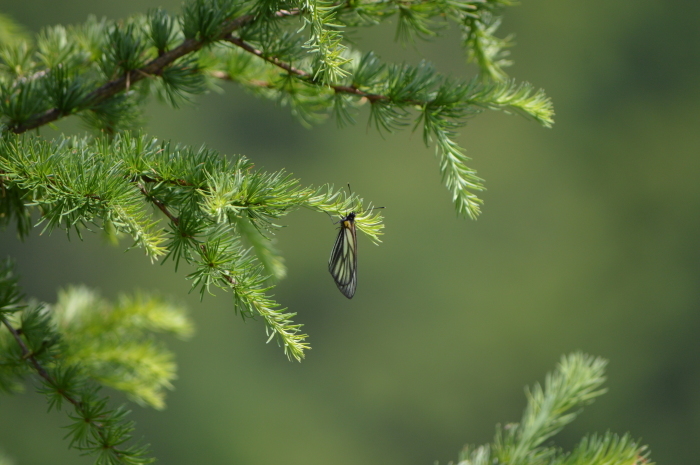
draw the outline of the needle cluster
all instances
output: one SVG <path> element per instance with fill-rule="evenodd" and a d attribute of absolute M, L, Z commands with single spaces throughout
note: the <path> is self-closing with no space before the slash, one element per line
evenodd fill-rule
<path fill-rule="evenodd" d="M 120 390 L 136 402 L 158 408 L 163 408 L 164 391 L 175 377 L 175 366 L 173 355 L 154 335 L 167 332 L 185 338 L 193 331 L 183 309 L 155 296 L 143 295 L 121 296 L 115 304 L 102 299 L 93 291 L 83 288 L 70 288 L 61 292 L 58 303 L 54 306 L 26 301 L 21 294 L 10 260 L 0 264 L 0 392 L 16 392 L 22 389 L 24 379 L 31 374 L 37 374 L 41 383 L 38 390 L 47 397 L 50 409 L 66 410 L 71 422 L 66 427 L 69 446 L 95 457 L 95 463 L 102 465 L 153 463 L 146 446 L 132 440 L 134 423 L 126 418 L 129 412 L 124 406 L 113 406 L 101 391 L 102 385 Z"/>
<path fill-rule="evenodd" d="M 18 41 L 0 47 L 0 120 L 6 132 L 19 134 L 71 115 L 79 116 L 88 127 L 110 134 L 142 126 L 141 109 L 149 96 L 156 96 L 175 107 L 212 88 L 220 80 L 236 81 L 258 95 L 291 106 L 293 113 L 308 125 L 334 115 L 340 125 L 354 122 L 358 105 L 370 105 L 370 123 L 381 131 L 392 131 L 410 126 L 423 131 L 425 143 L 435 145 L 443 180 L 452 195 L 457 211 L 472 218 L 479 216 L 481 202 L 476 193 L 484 188 L 457 139 L 459 130 L 471 116 L 489 108 L 524 114 L 548 128 L 553 122 L 553 106 L 543 91 L 508 78 L 504 71 L 510 38 L 497 38 L 501 10 L 511 2 L 505 0 L 417 1 L 366 1 L 330 2 L 314 0 L 240 2 L 233 0 L 196 0 L 186 3 L 181 14 L 173 16 L 160 9 L 119 22 L 92 19 L 76 27 L 54 26 L 43 31 L 33 43 Z M 344 41 L 345 32 L 379 24 L 390 18 L 396 18 L 398 41 L 435 37 L 450 23 L 462 30 L 465 59 L 478 65 L 478 75 L 466 80 L 446 78 L 426 62 L 416 65 L 383 63 L 374 53 L 357 51 Z"/>
<path fill-rule="evenodd" d="M 305 187 L 284 171 L 268 172 L 254 169 L 252 163 L 242 156 L 227 158 L 212 150 L 175 146 L 150 137 L 122 133 L 110 138 L 62 138 L 51 142 L 34 136 L 0 138 L 0 178 L 4 191 L 14 193 L 0 198 L 0 225 L 16 224 L 20 236 L 29 230 L 33 210 L 38 211 L 39 224 L 45 231 L 60 228 L 79 235 L 86 229 L 94 228 L 131 237 L 134 247 L 140 247 L 153 260 L 173 260 L 176 269 L 184 262 L 193 270 L 187 277 L 202 297 L 214 288 L 232 292 L 236 311 L 244 318 L 259 316 L 265 322 L 270 340 L 276 338 L 290 358 L 300 360 L 308 346 L 298 324 L 292 322 L 293 313 L 289 313 L 268 296 L 270 275 L 279 277 L 285 272 L 281 260 L 268 237 L 278 226 L 275 221 L 301 206 L 337 217 L 354 210 L 367 212 L 358 215 L 357 227 L 376 242 L 383 226 L 380 211 L 362 207 L 362 199 L 327 185 L 320 188 Z"/>
<path fill-rule="evenodd" d="M 530 389 L 526 389 L 527 405 L 520 423 L 512 423 L 497 427 L 494 443 L 480 446 L 466 445 L 459 455 L 458 465 L 529 465 L 536 464 L 559 465 L 652 465 L 647 447 L 634 440 L 628 433 L 620 436 L 609 431 L 601 435 L 595 434 L 585 436 L 572 451 L 567 452 L 551 443 L 550 439 L 577 417 L 582 407 L 591 403 L 607 390 L 601 387 L 605 379 L 604 370 L 607 363 L 604 359 L 596 358 L 580 353 L 574 353 L 562 358 L 555 371 L 547 375 L 544 386 L 536 384 Z"/>

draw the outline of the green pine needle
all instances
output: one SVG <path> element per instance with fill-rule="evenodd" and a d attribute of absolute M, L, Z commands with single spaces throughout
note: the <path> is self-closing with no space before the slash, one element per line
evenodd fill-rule
<path fill-rule="evenodd" d="M 562 358 L 556 370 L 546 376 L 544 387 L 537 384 L 531 389 L 526 389 L 527 405 L 520 423 L 513 423 L 498 428 L 494 442 L 483 446 L 465 446 L 459 457 L 459 465 L 489 465 L 495 463 L 506 465 L 653 465 L 649 460 L 647 447 L 634 440 L 627 434 L 620 436 L 608 432 L 603 435 L 585 436 L 572 452 L 565 452 L 551 444 L 551 438 L 574 420 L 582 408 L 606 391 L 601 386 L 604 381 L 605 360 L 580 353 L 574 353 Z"/>

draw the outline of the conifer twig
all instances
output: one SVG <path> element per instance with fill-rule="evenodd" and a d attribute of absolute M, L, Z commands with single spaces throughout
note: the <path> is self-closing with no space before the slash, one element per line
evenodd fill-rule
<path fill-rule="evenodd" d="M 0 316 L 0 320 L 7 328 L 17 343 L 22 353 L 22 358 L 29 361 L 40 376 L 46 380 L 52 386 L 56 384 L 54 380 L 42 365 L 41 365 L 22 339 L 18 330 L 12 326 L 10 322 L 3 316 Z M 78 408 L 80 407 L 80 402 L 70 396 L 61 390 L 61 395 L 69 402 Z"/>
<path fill-rule="evenodd" d="M 89 420 L 85 411 L 83 403 L 72 396 L 67 392 L 59 387 L 59 384 L 40 363 L 35 356 L 22 339 L 20 333 L 5 317 L 0 315 L 0 320 L 7 328 L 20 348 L 22 355 L 22 359 L 28 360 L 39 375 L 67 401 L 72 404 L 85 420 L 91 423 L 97 430 L 103 448 L 110 448 L 120 458 L 124 456 L 125 452 L 107 442 L 107 436 L 101 423 Z"/>
<path fill-rule="evenodd" d="M 225 40 L 254 55 L 290 73 L 310 82 L 314 82 L 314 78 L 311 74 L 297 68 L 275 57 L 266 56 L 263 51 L 257 49 L 250 44 L 239 38 L 228 34 L 225 38 Z M 329 87 L 338 93 L 343 93 L 352 94 L 360 97 L 365 98 L 371 102 L 378 101 L 389 101 L 390 97 L 383 95 L 365 92 L 353 86 L 334 85 L 332 83 Z M 416 105 L 422 105 L 426 103 L 418 100 L 407 100 L 406 103 Z M 230 80 L 226 74 L 219 73 L 214 76 Z M 268 87 L 269 83 L 257 82 L 262 87 Z"/>
<path fill-rule="evenodd" d="M 87 95 L 85 107 L 88 108 L 98 104 L 122 91 L 127 89 L 135 83 L 151 75 L 160 75 L 166 67 L 184 56 L 199 50 L 210 41 L 191 38 L 184 40 L 179 46 L 158 56 L 141 68 L 129 71 L 120 77 L 108 82 Z M 59 108 L 52 108 L 29 118 L 26 122 L 12 128 L 13 133 L 19 134 L 55 121 L 66 115 Z M 257 19 L 255 15 L 244 15 L 224 23 L 219 39 Z M 298 10 L 280 10 L 273 13 L 273 17 L 278 18 L 297 15 Z"/>
<path fill-rule="evenodd" d="M 149 199 L 168 217 L 175 225 L 179 225 L 179 218 L 174 215 L 170 212 L 165 204 L 160 200 L 149 194 L 143 186 L 139 184 L 139 189 L 142 194 L 148 199 Z"/>

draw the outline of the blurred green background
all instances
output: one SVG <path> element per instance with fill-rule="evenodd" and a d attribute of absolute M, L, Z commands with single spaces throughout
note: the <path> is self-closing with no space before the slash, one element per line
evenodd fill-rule
<path fill-rule="evenodd" d="M 134 406 L 136 426 L 162 463 L 270 464 L 425 465 L 453 460 L 463 444 L 491 441 L 495 424 L 519 420 L 525 402 L 523 386 L 541 380 L 563 354 L 578 349 L 610 359 L 608 392 L 555 440 L 568 448 L 586 432 L 627 431 L 650 445 L 657 463 L 694 463 L 700 426 L 700 118 L 697 109 L 700 99 L 700 2 L 689 0 L 564 1 L 527 0 L 506 12 L 502 33 L 517 33 L 510 75 L 545 89 L 555 102 L 556 125 L 549 131 L 519 117 L 489 112 L 470 121 L 460 139 L 486 183 L 484 214 L 477 222 L 456 218 L 447 190 L 441 184 L 433 149 L 423 146 L 420 135 L 404 132 L 382 138 L 366 127 L 366 112 L 355 127 L 339 130 L 332 121 L 312 130 L 303 129 L 284 108 L 254 98 L 227 84 L 223 95 L 206 95 L 195 106 L 178 111 L 155 105 L 149 108 L 148 133 L 194 146 L 204 143 L 227 154 L 246 154 L 261 168 L 289 170 L 305 184 L 350 183 L 355 192 L 386 209 L 386 234 L 379 248 L 360 237 L 359 291 L 351 302 L 339 293 L 325 267 L 336 230 L 326 216 L 301 210 L 287 217 L 277 238 L 290 274 L 275 290 L 277 300 L 297 313 L 313 347 L 302 364 L 289 362 L 274 344 L 266 345 L 262 322 L 242 322 L 233 314 L 230 295 L 220 294 L 201 303 L 172 265 L 154 266 L 139 252 L 109 247 L 96 235 L 69 242 L 61 232 L 17 242 L 12 231 L 0 234 L 0 256 L 15 256 L 26 293 L 53 302 L 59 287 L 82 282 L 110 297 L 138 288 L 158 291 L 188 305 L 199 331 L 191 342 L 171 341 L 180 363 L 180 377 L 162 413 Z M 32 393 L 0 399 L 0 446 L 20 464 L 87 464 L 93 462 L 66 449 L 63 415 L 46 412 L 45 400 Z M 0 9 L 36 32 L 45 25 L 83 22 L 88 14 L 118 18 L 156 6 L 179 12 L 179 1 L 0 0 Z M 376 50 L 387 61 L 430 59 L 439 69 L 456 76 L 469 76 L 453 29 L 440 39 L 404 49 L 391 43 L 392 25 L 358 34 L 359 47 Z"/>

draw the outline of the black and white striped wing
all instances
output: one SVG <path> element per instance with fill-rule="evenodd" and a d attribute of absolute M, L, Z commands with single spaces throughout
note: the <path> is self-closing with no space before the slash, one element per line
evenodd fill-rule
<path fill-rule="evenodd" d="M 341 227 L 333 248 L 329 261 L 329 271 L 340 291 L 348 298 L 352 298 L 355 292 L 357 283 L 357 248 L 356 231 L 354 222 L 354 218 L 345 217 L 340 221 Z"/>

